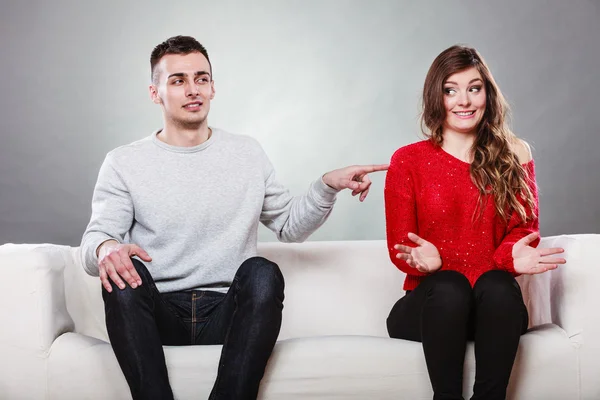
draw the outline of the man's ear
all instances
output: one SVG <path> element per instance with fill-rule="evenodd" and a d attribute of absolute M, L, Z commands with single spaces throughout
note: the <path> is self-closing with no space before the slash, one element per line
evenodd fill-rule
<path fill-rule="evenodd" d="M 214 80 L 211 80 L 211 92 L 210 99 L 213 100 L 215 95 Z"/>
<path fill-rule="evenodd" d="M 156 104 L 160 104 L 162 103 L 162 99 L 160 97 L 158 93 L 158 89 L 157 89 L 156 85 L 152 84 L 149 87 L 149 92 L 151 100 Z"/>

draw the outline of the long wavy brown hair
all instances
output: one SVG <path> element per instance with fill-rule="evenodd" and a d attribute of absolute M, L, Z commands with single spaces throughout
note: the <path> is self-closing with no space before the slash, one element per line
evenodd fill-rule
<path fill-rule="evenodd" d="M 443 127 L 446 116 L 446 110 L 444 104 L 444 84 L 449 76 L 473 67 L 479 72 L 484 82 L 486 94 L 486 109 L 478 127 L 476 138 L 471 150 L 473 157 L 470 167 L 471 179 L 480 192 L 478 207 L 479 213 L 473 213 L 481 215 L 489 196 L 493 195 L 496 212 L 504 221 L 508 220 L 514 210 L 524 222 L 533 216 L 535 207 L 533 194 L 528 185 L 529 179 L 527 172 L 520 163 L 514 148 L 518 140 L 508 125 L 509 107 L 484 60 L 476 50 L 469 47 L 456 45 L 447 49 L 436 57 L 427 74 L 423 90 L 421 125 L 423 133 L 437 145 L 441 146 L 443 142 Z"/>

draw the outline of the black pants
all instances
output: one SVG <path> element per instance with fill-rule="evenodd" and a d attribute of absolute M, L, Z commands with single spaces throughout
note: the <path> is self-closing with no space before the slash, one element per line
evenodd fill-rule
<path fill-rule="evenodd" d="M 462 399 L 463 367 L 467 340 L 475 340 L 476 375 L 473 399 L 482 400 L 505 399 L 507 386 L 519 343 L 520 335 L 526 331 L 528 323 L 528 314 L 522 298 L 520 287 L 512 275 L 504 271 L 494 270 L 483 274 L 472 288 L 464 275 L 454 271 L 439 271 L 427 277 L 412 291 L 408 293 L 394 305 L 387 320 L 387 326 L 390 337 L 422 342 L 428 370 L 434 393 L 434 400 L 449 399 Z"/>
<path fill-rule="evenodd" d="M 216 381 L 209 399 L 252 400 L 256 399 L 262 377 L 280 330 L 284 295 L 284 279 L 277 265 L 263 258 L 255 257 L 244 262 L 238 270 L 227 294 L 211 291 L 198 291 L 159 293 L 146 267 L 137 259 L 131 259 L 143 282 L 136 290 L 128 286 L 122 290 L 112 283 L 113 292 L 109 293 L 103 289 L 107 328 L 112 347 L 135 400 L 168 400 L 174 398 L 169 382 L 162 345 L 202 345 L 223 344 Z"/>

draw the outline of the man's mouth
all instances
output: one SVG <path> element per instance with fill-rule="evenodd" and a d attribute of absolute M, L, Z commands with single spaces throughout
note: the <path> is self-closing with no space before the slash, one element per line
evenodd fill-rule
<path fill-rule="evenodd" d="M 194 101 L 196 102 L 191 102 L 184 105 L 183 108 L 187 109 L 188 110 L 195 110 L 199 109 L 202 105 L 203 103 L 200 101 Z"/>

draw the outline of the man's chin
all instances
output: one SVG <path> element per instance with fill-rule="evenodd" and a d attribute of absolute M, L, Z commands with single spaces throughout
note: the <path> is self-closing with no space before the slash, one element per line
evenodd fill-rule
<path fill-rule="evenodd" d="M 188 130 L 199 129 L 206 121 L 206 117 L 202 117 L 204 118 L 192 119 L 185 119 L 175 120 L 174 122 L 179 126 L 184 129 Z"/>

